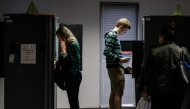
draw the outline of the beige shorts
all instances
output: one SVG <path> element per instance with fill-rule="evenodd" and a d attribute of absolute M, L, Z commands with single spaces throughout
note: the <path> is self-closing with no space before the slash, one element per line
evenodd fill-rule
<path fill-rule="evenodd" d="M 120 68 L 107 68 L 108 74 L 110 79 L 111 89 L 111 90 L 115 90 L 124 89 L 125 87 L 125 80 L 124 73 L 124 69 Z"/>

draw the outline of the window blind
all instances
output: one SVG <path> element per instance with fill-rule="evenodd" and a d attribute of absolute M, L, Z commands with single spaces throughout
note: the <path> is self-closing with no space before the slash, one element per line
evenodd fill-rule
<path fill-rule="evenodd" d="M 129 30 L 128 30 L 126 34 L 117 37 L 120 41 L 127 40 L 137 40 L 137 22 L 138 12 L 137 14 L 138 8 L 138 4 L 118 3 L 100 3 L 100 10 L 101 22 L 100 42 L 100 60 L 101 58 L 100 63 L 100 105 L 101 107 L 105 107 L 109 106 L 109 97 L 111 89 L 110 86 L 110 82 L 107 71 L 106 66 L 106 62 L 104 54 L 103 56 L 104 44 L 104 34 L 108 31 L 112 29 L 116 26 L 117 21 L 121 18 L 127 18 L 130 22 L 132 26 L 133 27 Z M 122 98 L 122 106 L 132 107 L 136 105 L 135 100 L 135 80 L 133 79 L 131 74 L 125 74 L 125 85 L 124 94 Z"/>

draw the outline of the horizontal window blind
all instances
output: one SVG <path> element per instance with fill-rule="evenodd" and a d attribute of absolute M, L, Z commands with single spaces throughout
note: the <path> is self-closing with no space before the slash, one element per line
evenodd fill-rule
<path fill-rule="evenodd" d="M 120 41 L 125 40 L 137 40 L 137 17 L 138 13 L 137 12 L 138 6 L 137 4 L 117 3 L 101 3 L 100 6 L 101 21 L 100 43 L 100 54 L 100 79 L 100 106 L 104 107 L 105 106 L 109 106 L 109 97 L 111 89 L 110 86 L 110 82 L 107 71 L 106 66 L 105 56 L 103 54 L 104 46 L 104 34 L 108 31 L 112 29 L 116 26 L 117 21 L 121 18 L 127 18 L 130 22 L 132 26 L 133 27 L 129 30 L 128 30 L 126 34 L 119 36 L 118 37 L 118 38 Z M 132 107 L 136 105 L 135 102 L 135 80 L 133 79 L 131 74 L 125 74 L 125 87 L 124 94 L 122 100 L 122 105 L 125 106 L 132 106 Z"/>

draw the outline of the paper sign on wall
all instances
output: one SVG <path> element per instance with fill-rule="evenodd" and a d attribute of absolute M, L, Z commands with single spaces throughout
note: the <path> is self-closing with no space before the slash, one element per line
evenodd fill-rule
<path fill-rule="evenodd" d="M 21 64 L 36 64 L 36 44 L 21 44 Z"/>

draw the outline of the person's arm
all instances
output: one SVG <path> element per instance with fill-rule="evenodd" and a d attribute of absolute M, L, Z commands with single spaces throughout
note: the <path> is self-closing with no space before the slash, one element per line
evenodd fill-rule
<path fill-rule="evenodd" d="M 114 41 L 115 41 L 114 37 L 107 37 L 105 40 L 105 44 L 104 53 L 103 53 L 106 57 L 107 59 L 114 60 L 114 61 L 119 62 L 121 57 L 120 57 L 115 53 L 112 52 L 113 47 L 114 45 Z"/>
<path fill-rule="evenodd" d="M 106 57 L 107 59 L 112 60 L 116 62 L 120 62 L 127 63 L 129 60 L 129 58 L 125 58 L 121 57 L 117 54 L 113 52 L 112 51 L 114 44 L 115 40 L 113 35 L 112 37 L 107 37 L 105 40 L 105 44 L 104 53 L 103 53 Z"/>
<path fill-rule="evenodd" d="M 182 47 L 183 52 L 184 50 L 185 60 L 186 62 L 190 63 L 190 55 L 186 48 L 184 47 Z"/>

